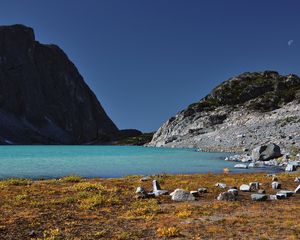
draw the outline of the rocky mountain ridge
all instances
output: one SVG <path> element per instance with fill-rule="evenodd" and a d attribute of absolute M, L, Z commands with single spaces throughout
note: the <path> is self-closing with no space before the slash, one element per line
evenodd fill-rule
<path fill-rule="evenodd" d="M 208 95 L 196 103 L 192 104 L 186 109 L 180 112 L 163 124 L 155 134 L 148 146 L 181 147 L 189 147 L 212 151 L 241 151 L 247 149 L 251 149 L 258 145 L 267 144 L 273 142 L 285 148 L 300 148 L 300 78 L 293 74 L 283 76 L 274 71 L 266 71 L 262 72 L 244 73 L 236 77 L 229 79 L 218 86 Z"/>
<path fill-rule="evenodd" d="M 119 134 L 119 130 L 107 115 L 94 94 L 87 85 L 75 66 L 58 46 L 51 44 L 42 44 L 35 40 L 33 29 L 22 25 L 14 25 L 10 26 L 0 26 L 0 139 L 0 143 L 15 144 L 80 144 L 95 141 L 100 142 L 106 142 L 113 136 Z"/>

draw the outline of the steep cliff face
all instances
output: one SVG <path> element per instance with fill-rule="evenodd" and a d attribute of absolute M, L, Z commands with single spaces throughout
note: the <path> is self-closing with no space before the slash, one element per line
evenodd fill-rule
<path fill-rule="evenodd" d="M 197 103 L 192 104 L 186 109 L 180 112 L 174 117 L 168 120 L 155 134 L 149 146 L 184 147 L 196 147 L 210 150 L 239 151 L 245 148 L 252 148 L 257 145 L 264 143 L 274 142 L 286 147 L 300 147 L 300 78 L 295 75 L 282 76 L 273 71 L 245 73 L 224 82 L 218 86 L 208 95 Z"/>
<path fill-rule="evenodd" d="M 119 132 L 117 128 L 107 115 L 94 94 L 85 83 L 82 77 L 74 65 L 68 58 L 66 54 L 56 45 L 44 45 L 35 40 L 34 33 L 31 28 L 20 25 L 14 25 L 10 26 L 0 26 L 0 142 L 24 144 L 34 143 L 65 144 L 77 144 L 95 141 L 101 142 L 106 141 L 112 136 Z"/>

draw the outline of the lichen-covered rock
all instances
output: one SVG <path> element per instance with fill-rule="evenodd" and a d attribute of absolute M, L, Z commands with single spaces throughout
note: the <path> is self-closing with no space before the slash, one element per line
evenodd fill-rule
<path fill-rule="evenodd" d="M 250 185 L 244 184 L 242 184 L 239 189 L 241 190 L 239 191 L 249 192 L 251 190 Z"/>
<path fill-rule="evenodd" d="M 13 25 L 11 26 L 0 26 L 0 139 L 0 143 L 6 143 L 29 144 L 33 143 L 48 144 L 78 144 L 96 141 L 101 143 L 109 140 L 119 132 L 117 128 L 107 115 L 94 94 L 87 85 L 75 66 L 58 46 L 52 44 L 44 45 L 35 40 L 34 32 L 31 28 L 20 25 Z"/>

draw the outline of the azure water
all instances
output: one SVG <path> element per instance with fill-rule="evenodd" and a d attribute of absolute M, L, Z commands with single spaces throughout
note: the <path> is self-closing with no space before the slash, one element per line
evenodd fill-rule
<path fill-rule="evenodd" d="M 89 178 L 98 177 L 108 178 L 111 177 L 120 177 L 130 175 L 146 175 L 164 173 L 217 173 L 222 172 L 225 167 L 229 168 L 234 172 L 261 171 L 261 169 L 250 169 L 244 170 L 232 168 L 236 163 L 224 161 L 224 158 L 229 155 L 225 153 L 214 153 L 198 152 L 192 149 L 145 148 L 147 147 L 121 146 L 0 146 L 0 178 L 13 178 L 11 177 L 39 179 L 48 178 L 57 178 L 69 175 L 78 175 Z"/>

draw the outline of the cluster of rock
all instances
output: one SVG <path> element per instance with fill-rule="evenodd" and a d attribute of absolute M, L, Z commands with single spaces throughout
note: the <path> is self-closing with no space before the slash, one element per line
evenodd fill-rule
<path fill-rule="evenodd" d="M 282 154 L 279 146 L 271 142 L 270 144 L 258 146 L 252 150 L 251 154 L 238 154 L 231 156 L 225 158 L 226 161 L 230 161 L 243 162 L 233 166 L 236 168 L 241 168 L 245 169 L 250 168 L 270 166 L 275 166 L 279 168 L 283 169 L 288 172 L 296 171 L 300 164 L 300 154 L 297 154 L 296 158 L 292 160 L 290 158 L 290 154 L 288 153 Z"/>
<path fill-rule="evenodd" d="M 275 195 L 267 195 L 265 189 L 260 189 L 262 184 L 258 182 L 251 182 L 248 184 L 244 184 L 240 185 L 239 189 L 233 186 L 228 186 L 224 183 L 216 183 L 214 186 L 223 189 L 229 189 L 226 191 L 222 192 L 217 196 L 217 200 L 222 201 L 234 201 L 238 200 L 239 191 L 244 192 L 253 192 L 250 196 L 252 201 L 261 201 L 283 199 L 288 198 L 295 194 L 300 194 L 300 183 L 296 188 L 294 191 L 288 190 L 281 190 L 281 184 L 276 176 L 271 174 L 273 178 L 271 183 L 272 189 L 279 190 Z M 136 190 L 137 198 L 143 198 L 141 199 L 150 198 L 154 198 L 163 195 L 169 195 L 173 201 L 179 202 L 184 201 L 194 201 L 199 198 L 200 194 L 208 192 L 207 188 L 202 187 L 195 191 L 187 191 L 183 189 L 176 189 L 169 194 L 169 190 L 162 190 L 157 180 L 153 180 L 153 189 L 151 192 L 147 192 L 143 187 L 138 187 Z M 298 183 L 300 182 L 300 178 L 296 177 L 294 181 Z M 140 179 L 144 182 L 146 180 Z"/>
<path fill-rule="evenodd" d="M 137 187 L 136 192 L 136 197 L 139 198 L 145 199 L 146 198 L 152 198 L 157 197 L 163 195 L 168 195 L 172 197 L 170 198 L 174 201 L 194 201 L 199 197 L 201 193 L 207 193 L 207 188 L 202 188 L 204 187 L 199 188 L 197 191 L 187 191 L 183 189 L 176 189 L 172 192 L 169 195 L 169 192 L 170 191 L 161 189 L 160 185 L 157 180 L 153 180 L 152 184 L 153 186 L 153 190 L 149 192 L 148 192 L 142 187 Z M 146 181 L 146 179 L 142 178 L 141 181 Z M 147 178 L 148 181 L 150 179 L 148 178 Z"/>
<path fill-rule="evenodd" d="M 228 187 L 228 191 L 220 193 L 217 199 L 221 201 L 236 201 L 238 197 L 240 191 L 243 192 L 255 192 L 257 193 L 252 193 L 250 196 L 253 201 L 265 201 L 269 199 L 272 200 L 282 199 L 287 198 L 295 194 L 300 193 L 300 184 L 294 191 L 286 190 L 282 190 L 278 191 L 275 195 L 267 195 L 265 190 L 261 189 L 260 190 L 261 183 L 257 182 L 252 182 L 248 184 L 243 184 L 239 187 L 239 192 L 237 187 Z M 277 181 L 279 180 L 274 175 L 271 185 L 273 189 L 281 189 L 281 183 Z M 223 183 L 217 183 L 216 186 L 220 188 L 225 189 L 227 184 Z M 300 182 L 300 178 L 296 177 L 294 182 Z"/>
<path fill-rule="evenodd" d="M 244 149 L 252 149 L 256 146 L 273 142 L 287 149 L 294 147 L 300 148 L 300 136 L 299 132 L 300 126 L 300 78 L 292 74 L 285 76 L 279 75 L 277 72 L 269 71 L 262 72 L 244 73 L 236 77 L 229 79 L 218 86 L 208 95 L 197 103 L 191 105 L 164 123 L 155 134 L 148 146 L 167 147 L 180 147 L 199 148 L 206 151 L 226 151 L 224 152 L 241 151 Z"/>

